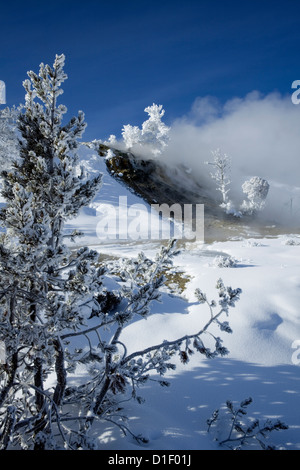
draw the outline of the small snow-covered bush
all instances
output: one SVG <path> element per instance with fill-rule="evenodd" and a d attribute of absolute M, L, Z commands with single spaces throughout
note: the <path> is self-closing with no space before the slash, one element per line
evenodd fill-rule
<path fill-rule="evenodd" d="M 244 246 L 249 247 L 259 247 L 263 246 L 261 242 L 255 240 L 251 240 L 249 239 L 245 241 Z"/>
<path fill-rule="evenodd" d="M 229 268 L 236 267 L 238 262 L 236 259 L 230 256 L 226 256 L 218 255 L 220 256 L 216 256 L 213 261 L 212 264 L 213 267 L 224 268 Z"/>
<path fill-rule="evenodd" d="M 300 245 L 300 241 L 299 237 L 298 239 L 293 238 L 289 237 L 291 238 L 287 238 L 282 241 L 282 244 L 292 246 L 298 246 Z"/>
<path fill-rule="evenodd" d="M 246 418 L 248 406 L 253 402 L 251 397 L 244 400 L 236 406 L 232 401 L 227 400 L 225 408 L 216 409 L 212 414 L 211 418 L 207 419 L 208 432 L 214 432 L 214 439 L 218 442 L 220 446 L 225 446 L 232 450 L 241 450 L 246 447 L 255 450 L 276 450 L 276 447 L 268 441 L 270 433 L 274 431 L 287 430 L 288 426 L 280 420 L 274 420 L 268 419 L 262 423 L 257 419 Z"/>
<path fill-rule="evenodd" d="M 270 186 L 268 182 L 264 179 L 256 176 L 245 182 L 242 186 L 243 191 L 247 196 L 247 200 L 244 200 L 241 206 L 242 213 L 251 214 L 255 212 L 263 209 L 266 203 L 266 199 L 269 191 Z"/>

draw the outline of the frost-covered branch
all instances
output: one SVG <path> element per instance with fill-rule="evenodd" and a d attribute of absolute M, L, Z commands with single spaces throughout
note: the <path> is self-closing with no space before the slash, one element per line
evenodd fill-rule
<path fill-rule="evenodd" d="M 254 401 L 249 397 L 241 402 L 238 406 L 235 406 L 231 400 L 226 401 L 225 413 L 223 410 L 217 409 L 213 412 L 212 416 L 207 421 L 209 432 L 214 428 L 216 429 L 216 439 L 220 446 L 225 446 L 232 450 L 240 450 L 247 445 L 250 449 L 254 444 L 254 450 L 256 449 L 255 444 L 258 444 L 258 448 L 264 450 L 276 450 L 276 447 L 267 440 L 272 431 L 287 430 L 288 426 L 280 420 L 273 420 L 269 419 L 262 423 L 257 419 L 246 419 L 247 411 L 248 406 Z"/>
<path fill-rule="evenodd" d="M 6 108 L 0 111 L 0 162 L 2 170 L 11 168 L 13 164 L 19 157 L 19 149 L 17 129 L 17 124 L 19 115 L 22 109 L 22 105 L 18 107 Z"/>
<path fill-rule="evenodd" d="M 165 351 L 172 351 L 173 347 L 175 346 L 179 347 L 184 342 L 190 345 L 190 340 L 194 340 L 193 347 L 199 352 L 206 355 L 209 359 L 218 355 L 225 355 L 229 352 L 226 349 L 221 347 L 221 342 L 220 338 L 214 338 L 216 341 L 216 348 L 213 353 L 206 347 L 200 338 L 203 334 L 208 332 L 209 327 L 214 323 L 217 323 L 224 331 L 231 332 L 230 328 L 224 329 L 228 322 L 223 323 L 219 322 L 219 318 L 224 312 L 228 313 L 229 298 L 230 300 L 230 305 L 234 306 L 235 301 L 237 301 L 241 292 L 241 289 L 232 290 L 227 287 L 227 294 L 230 293 L 226 300 L 222 299 L 222 307 L 215 315 L 212 310 L 216 305 L 214 302 L 210 303 L 206 300 L 206 296 L 198 290 L 196 292 L 197 297 L 200 304 L 206 302 L 211 312 L 211 317 L 203 327 L 197 332 L 193 334 L 183 336 L 172 341 L 164 341 L 158 345 L 154 345 L 141 351 L 137 351 L 126 357 L 121 361 L 121 365 L 124 365 L 136 357 L 146 355 L 154 351 L 158 351 L 162 349 Z M 224 287 L 223 282 L 219 279 L 217 286 L 222 292 L 221 296 L 224 297 Z M 182 360 L 184 359 L 182 354 L 180 354 Z M 187 356 L 185 360 L 189 360 Z"/>

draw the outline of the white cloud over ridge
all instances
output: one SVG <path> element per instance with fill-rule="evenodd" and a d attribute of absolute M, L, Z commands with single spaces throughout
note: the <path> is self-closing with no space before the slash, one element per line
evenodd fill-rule
<path fill-rule="evenodd" d="M 268 215 L 282 220 L 286 217 L 297 216 L 300 223 L 300 107 L 292 103 L 291 96 L 283 96 L 278 93 L 274 93 L 263 96 L 258 91 L 253 91 L 243 98 L 234 98 L 222 105 L 215 97 L 200 97 L 196 99 L 189 114 L 173 122 L 171 129 L 171 137 L 168 148 L 163 152 L 162 159 L 171 166 L 183 163 L 192 169 L 192 173 L 196 179 L 208 181 L 209 168 L 203 163 L 211 159 L 211 151 L 218 148 L 232 158 L 232 187 L 231 196 L 237 200 L 243 197 L 241 186 L 243 182 L 253 176 L 259 176 L 266 179 L 270 182 L 271 187 L 266 210 Z"/>

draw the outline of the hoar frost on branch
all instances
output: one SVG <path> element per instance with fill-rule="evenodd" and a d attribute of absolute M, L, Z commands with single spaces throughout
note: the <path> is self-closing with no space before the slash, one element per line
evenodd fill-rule
<path fill-rule="evenodd" d="M 96 449 L 93 433 L 105 422 L 114 423 L 126 434 L 132 434 L 126 423 L 122 407 L 127 400 L 134 399 L 140 403 L 144 400 L 138 393 L 139 388 L 155 373 L 161 386 L 169 385 L 163 376 L 175 367 L 176 357 L 186 364 L 191 354 L 198 352 L 208 359 L 229 353 L 215 332 L 215 325 L 221 332 L 232 333 L 228 321 L 223 319 L 239 298 L 241 290 L 225 287 L 220 279 L 217 284 L 219 302 L 209 301 L 199 288 L 195 293 L 199 304 L 206 304 L 208 317 L 199 316 L 199 329 L 193 334 L 188 334 L 174 340 L 167 340 L 139 351 L 128 352 L 130 345 L 124 343 L 122 336 L 123 329 L 136 319 L 143 320 L 151 314 L 150 307 L 153 301 L 159 300 L 165 272 L 171 265 L 176 249 L 174 240 L 162 247 L 154 261 L 142 254 L 135 260 L 121 260 L 113 265 L 100 263 L 98 253 L 85 247 L 72 250 L 65 245 L 64 223 L 78 214 L 79 210 L 90 202 L 101 186 L 101 175 L 89 180 L 83 169 L 78 172 L 78 140 L 85 129 L 84 116 L 81 112 L 64 125 L 62 121 L 66 108 L 56 102 L 62 92 L 61 85 L 67 78 L 64 72 L 64 55 L 56 56 L 53 68 L 41 64 L 39 74 L 28 72 L 29 79 L 24 82 L 26 92 L 24 113 L 19 116 L 20 146 L 20 157 L 11 170 L 3 172 L 5 206 L 0 213 L 0 219 L 5 230 L 0 239 L 0 343 L 5 346 L 5 360 L 0 366 L 0 449 L 71 449 Z M 113 308 L 103 308 L 103 302 L 108 297 Z M 133 436 L 139 442 L 145 442 L 142 436 Z M 70 235 L 71 240 L 79 234 L 75 232 Z M 107 286 L 113 283 L 115 287 L 109 290 Z M 79 366 L 81 371 L 80 377 L 76 375 Z"/>
<path fill-rule="evenodd" d="M 226 154 L 217 149 L 217 150 L 211 152 L 213 157 L 213 161 L 204 163 L 212 166 L 214 168 L 214 172 L 209 174 L 216 183 L 216 190 L 222 193 L 222 201 L 220 205 L 225 211 L 227 214 L 231 214 L 237 217 L 244 215 L 251 215 L 262 210 L 265 206 L 270 186 L 268 182 L 264 179 L 256 176 L 245 182 L 242 186 L 242 190 L 247 196 L 247 200 L 244 200 L 240 207 L 240 210 L 237 210 L 233 201 L 229 199 L 228 194 L 230 191 L 231 177 L 230 179 L 231 163 L 231 158 Z"/>
<path fill-rule="evenodd" d="M 18 158 L 19 154 L 18 137 L 16 131 L 18 115 L 19 115 L 21 110 L 21 106 L 17 108 L 16 107 L 8 108 L 8 107 L 0 111 L 0 164 L 2 169 L 9 168 L 12 164 L 12 162 Z"/>
<path fill-rule="evenodd" d="M 248 406 L 254 401 L 250 397 L 235 405 L 231 400 L 227 400 L 225 409 L 217 409 L 213 412 L 211 418 L 207 419 L 208 432 L 215 427 L 215 438 L 218 442 L 220 446 L 225 446 L 232 450 L 242 450 L 242 448 L 246 448 L 254 450 L 262 449 L 263 450 L 279 450 L 268 440 L 270 433 L 274 431 L 287 430 L 288 426 L 279 419 L 274 420 L 268 419 L 262 423 L 257 419 L 246 418 Z"/>
<path fill-rule="evenodd" d="M 232 332 L 228 322 L 223 320 L 222 315 L 228 315 L 230 307 L 234 307 L 241 293 L 240 289 L 226 288 L 220 279 L 216 285 L 219 295 L 219 302 L 208 301 L 205 294 L 198 289 L 195 293 L 198 303 L 207 305 L 209 314 L 207 320 L 199 322 L 199 330 L 193 334 L 185 335 L 174 340 L 165 340 L 160 343 L 129 353 L 130 344 L 125 344 L 122 339 L 122 332 L 136 317 L 141 320 L 146 319 L 151 313 L 151 302 L 161 300 L 160 289 L 164 283 L 164 274 L 172 264 L 172 259 L 176 254 L 176 247 L 174 239 L 167 247 L 162 247 L 154 260 L 149 259 L 142 253 L 135 259 L 125 259 L 110 264 L 108 273 L 117 277 L 120 287 L 117 294 L 119 298 L 119 307 L 109 314 L 98 313 L 99 323 L 90 329 L 64 335 L 63 339 L 69 339 L 82 334 L 98 333 L 98 344 L 93 346 L 90 338 L 89 343 L 89 352 L 78 360 L 90 365 L 91 377 L 86 384 L 71 388 L 70 403 L 82 403 L 81 415 L 86 417 L 83 429 L 87 433 L 98 420 L 116 424 L 125 434 L 129 434 L 139 443 L 145 443 L 144 436 L 134 436 L 126 424 L 127 417 L 120 409 L 127 400 L 134 399 L 140 404 L 144 401 L 138 390 L 150 380 L 156 381 L 163 387 L 169 386 L 169 382 L 163 378 L 168 371 L 176 368 L 176 355 L 184 365 L 189 362 L 190 356 L 197 352 L 209 359 L 228 354 L 228 350 L 223 346 L 221 338 L 210 331 L 210 327 L 214 324 L 222 331 L 228 333 Z M 88 442 L 86 434 L 84 442 Z"/>
<path fill-rule="evenodd" d="M 221 192 L 222 197 L 222 201 L 220 205 L 228 214 L 235 214 L 237 215 L 232 202 L 228 197 L 228 193 L 230 192 L 231 177 L 230 179 L 231 163 L 231 158 L 226 154 L 221 152 L 219 148 L 216 150 L 211 152 L 213 159 L 211 162 L 204 162 L 208 165 L 210 165 L 214 168 L 214 172 L 210 173 L 211 178 L 216 182 L 216 190 Z"/>
<path fill-rule="evenodd" d="M 162 117 L 164 116 L 165 112 L 162 106 L 154 104 L 148 107 L 143 110 L 149 115 L 149 119 L 142 124 L 142 129 L 136 126 L 127 125 L 123 126 L 122 134 L 125 145 L 128 150 L 134 150 L 138 152 L 140 150 L 156 157 L 159 155 L 168 144 L 170 128 L 162 122 Z"/>

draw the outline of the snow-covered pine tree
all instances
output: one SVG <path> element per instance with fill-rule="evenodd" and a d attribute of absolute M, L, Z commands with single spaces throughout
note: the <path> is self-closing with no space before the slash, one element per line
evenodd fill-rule
<path fill-rule="evenodd" d="M 64 349 L 60 339 L 61 332 L 67 327 L 76 329 L 85 319 L 80 304 L 93 302 L 93 293 L 101 287 L 101 272 L 91 264 L 97 259 L 97 253 L 84 248 L 72 253 L 64 244 L 63 226 L 65 221 L 77 215 L 79 210 L 91 200 L 101 185 L 101 175 L 88 181 L 83 170 L 78 171 L 78 157 L 76 151 L 79 139 L 85 129 L 84 116 L 82 111 L 66 125 L 61 125 L 66 108 L 56 103 L 62 92 L 61 85 L 67 77 L 64 71 L 64 55 L 56 56 L 53 68 L 41 63 L 39 75 L 29 71 L 29 79 L 24 82 L 26 93 L 25 111 L 19 117 L 19 130 L 21 134 L 20 157 L 14 164 L 12 170 L 2 172 L 4 189 L 2 193 L 6 201 L 5 208 L 1 211 L 0 218 L 6 230 L 1 236 L 0 247 L 0 267 L 1 271 L 0 290 L 0 340 L 5 343 L 6 361 L 0 372 L 0 448 L 5 449 L 13 437 L 13 444 L 25 448 L 42 449 L 49 446 L 47 440 L 51 433 L 51 420 L 60 405 L 66 384 L 66 373 L 64 363 Z M 55 370 L 55 379 L 52 388 L 46 388 L 45 382 L 51 370 Z"/>
<path fill-rule="evenodd" d="M 167 145 L 169 140 L 169 135 L 170 129 L 162 120 L 163 115 L 164 117 L 165 111 L 162 105 L 156 105 L 154 102 L 153 105 L 146 107 L 144 111 L 148 114 L 149 118 L 143 122 L 142 127 L 142 140 L 143 144 L 150 148 L 154 156 L 158 156 Z"/>
<path fill-rule="evenodd" d="M 142 123 L 142 129 L 136 126 L 127 125 L 123 126 L 122 133 L 123 139 L 127 150 L 132 150 L 138 153 L 147 154 L 156 158 L 168 144 L 170 128 L 162 121 L 162 117 L 164 116 L 165 112 L 162 105 L 156 105 L 154 102 L 153 105 L 146 107 L 144 111 L 148 114 L 149 118 Z"/>
<path fill-rule="evenodd" d="M 141 142 L 141 131 L 138 126 L 131 126 L 129 123 L 128 125 L 124 125 L 122 131 L 122 136 L 127 150 L 131 150 L 133 147 Z"/>

